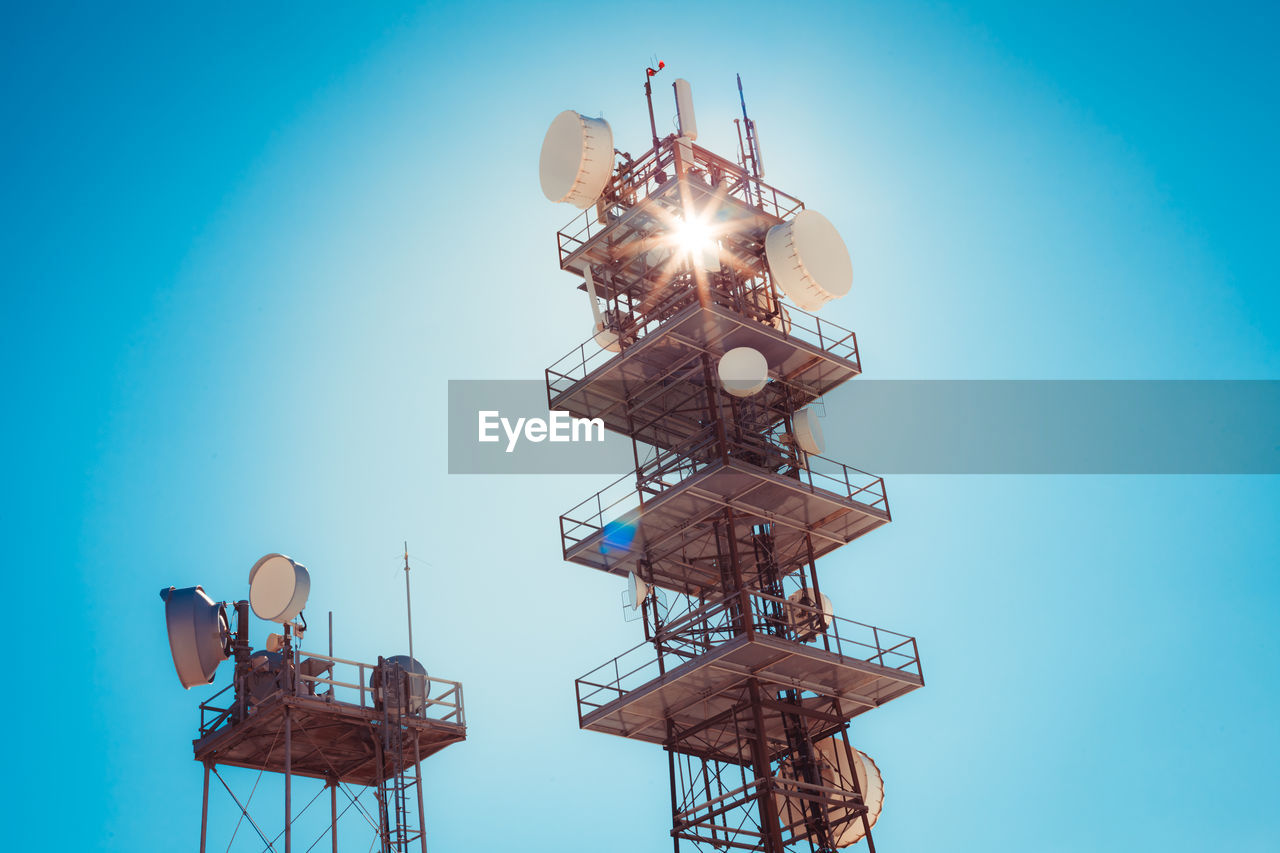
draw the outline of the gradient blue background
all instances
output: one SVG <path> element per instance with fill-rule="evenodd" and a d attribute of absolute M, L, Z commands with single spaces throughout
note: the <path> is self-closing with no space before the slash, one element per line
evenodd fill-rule
<path fill-rule="evenodd" d="M 290 552 L 312 568 L 312 624 L 334 609 L 338 654 L 363 659 L 404 650 L 401 539 L 416 556 L 416 648 L 432 673 L 465 681 L 471 739 L 428 762 L 431 850 L 668 850 L 669 803 L 662 750 L 576 730 L 572 679 L 639 641 L 638 626 L 622 622 L 617 581 L 559 561 L 556 516 L 605 483 L 601 477 L 447 477 L 442 409 L 447 378 L 530 378 L 588 335 L 588 308 L 555 264 L 554 233 L 572 211 L 546 203 L 537 188 L 537 151 L 548 120 L 565 107 L 609 118 L 619 147 L 638 153 L 647 138 L 641 71 L 654 55 L 668 62 L 658 114 L 671 127 L 666 85 L 677 74 L 693 81 L 703 143 L 731 154 L 735 72 L 742 72 L 773 182 L 827 214 L 845 234 L 858 269 L 854 294 L 823 313 L 859 333 L 867 374 L 879 378 L 1280 378 L 1280 289 L 1276 288 L 1277 12 L 1266 4 L 732 4 L 221 4 L 196 11 L 155 6 L 8 4 L 0 30 L 3 103 L 3 348 L 7 677 L 3 776 L 6 849 L 194 850 L 201 775 L 189 752 L 202 690 L 182 691 L 168 661 L 157 588 L 202 583 L 217 598 L 243 597 L 249 565 L 266 551 Z M 919 636 L 928 688 L 858 720 L 857 741 L 883 766 L 889 798 L 876 836 L 882 851 L 1276 850 L 1280 483 L 1273 477 L 897 477 L 888 484 L 896 522 L 820 564 L 839 614 Z M 233 808 L 215 791 L 212 849 L 224 849 Z M 265 781 L 253 805 L 260 822 L 278 825 L 277 788 Z M 858 465 L 858 450 L 828 421 L 829 455 Z M 254 776 L 230 771 L 243 793 Z"/>

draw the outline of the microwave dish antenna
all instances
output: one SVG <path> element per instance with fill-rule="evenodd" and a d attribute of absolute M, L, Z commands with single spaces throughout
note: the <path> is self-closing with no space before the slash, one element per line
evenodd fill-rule
<path fill-rule="evenodd" d="M 253 566 L 249 576 L 250 592 L 249 601 L 254 614 L 263 620 L 282 624 L 289 623 L 303 610 L 308 599 L 310 584 L 309 573 L 305 567 L 285 555 L 273 553 L 260 558 Z"/>
<path fill-rule="evenodd" d="M 851 288 L 853 275 L 851 259 L 845 243 L 832 223 L 823 214 L 805 208 L 789 221 L 773 226 L 766 235 L 765 246 L 769 269 L 782 292 L 804 311 L 816 311 L 828 302 L 846 296 Z"/>
<path fill-rule="evenodd" d="M 841 737 L 833 737 L 815 744 L 822 785 L 847 792 L 859 791 L 866 807 L 865 824 L 861 816 L 851 818 L 850 809 L 837 807 L 829 810 L 827 817 L 829 823 L 836 827 L 831 842 L 835 848 L 847 847 L 863 839 L 869 826 L 874 826 L 882 811 L 884 800 L 884 784 L 878 766 L 867 754 L 855 748 L 847 746 Z M 774 796 L 782 822 L 804 821 L 804 808 L 793 800 L 775 792 Z M 780 774 L 798 780 L 804 778 L 797 767 L 789 761 L 780 768 Z M 856 789 L 854 783 L 856 773 Z"/>
<path fill-rule="evenodd" d="M 383 684 L 388 669 L 380 667 L 375 672 L 370 683 L 384 707 L 394 713 L 405 713 L 418 716 L 426 706 L 428 673 L 424 665 L 414 658 L 407 655 L 396 655 L 384 659 L 384 664 L 401 670 L 408 683 L 407 689 L 398 690 L 394 689 L 394 684 Z M 407 694 L 407 707 L 403 702 Z"/>
<path fill-rule="evenodd" d="M 567 203 L 584 210 L 594 204 L 606 185 L 612 172 L 614 153 L 612 129 L 606 120 L 582 115 L 572 110 L 565 110 L 555 117 L 545 135 L 540 156 L 540 177 L 542 190 L 549 201 L 560 203 Z"/>
<path fill-rule="evenodd" d="M 212 683 L 219 664 L 231 655 L 231 631 L 224 604 L 213 601 L 200 586 L 180 589 L 171 586 L 159 592 L 165 604 L 165 618 L 170 649 L 176 672 L 184 688 Z"/>
<path fill-rule="evenodd" d="M 651 590 L 650 585 L 633 572 L 628 575 L 628 583 L 626 591 L 626 604 L 633 611 L 638 610 L 648 598 Z"/>
<path fill-rule="evenodd" d="M 258 650 L 251 655 L 244 676 L 243 688 L 250 706 L 259 705 L 279 691 L 282 685 L 281 677 L 285 667 L 284 653 L 278 650 Z"/>
<path fill-rule="evenodd" d="M 719 360 L 717 370 L 721 384 L 726 392 L 737 397 L 750 397 L 763 389 L 769 378 L 767 360 L 761 352 L 751 347 L 737 347 L 726 352 Z"/>
<path fill-rule="evenodd" d="M 798 447 L 807 454 L 821 455 L 825 448 L 824 438 L 820 420 L 812 406 L 797 410 L 792 417 L 792 429 L 795 442 Z"/>
<path fill-rule="evenodd" d="M 786 619 L 796 633 L 798 641 L 807 642 L 827 630 L 831 625 L 834 618 L 834 609 L 830 598 L 824 594 L 815 592 L 812 588 L 802 588 L 792 593 L 788 598 L 789 605 L 786 609 Z"/>

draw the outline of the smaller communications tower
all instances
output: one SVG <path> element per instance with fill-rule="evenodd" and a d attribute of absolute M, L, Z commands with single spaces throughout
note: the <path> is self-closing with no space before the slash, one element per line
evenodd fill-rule
<path fill-rule="evenodd" d="M 199 587 L 161 589 L 170 648 L 179 678 L 185 688 L 212 683 L 220 662 L 234 656 L 233 683 L 199 705 L 200 721 L 193 756 L 205 767 L 199 849 L 205 853 L 209 836 L 208 806 L 211 778 L 216 778 L 241 810 L 241 817 L 216 849 L 230 849 L 238 834 L 256 833 L 252 849 L 285 851 L 338 848 L 339 816 L 353 809 L 368 829 L 357 849 L 379 849 L 385 853 L 427 852 L 421 760 L 467 737 L 461 684 L 429 676 L 424 666 L 410 656 L 379 657 L 375 664 L 334 657 L 330 614 L 328 654 L 301 651 L 307 623 L 303 615 L 311 580 L 307 568 L 282 554 L 269 554 L 255 563 L 249 575 L 249 599 L 232 602 L 215 602 Z M 248 814 L 249 798 L 238 797 L 219 769 L 228 765 L 283 775 L 283 829 L 271 832 Z M 330 821 L 319 837 L 295 847 L 296 781 L 319 780 L 329 791 Z M 257 651 L 250 646 L 250 609 L 257 617 L 280 626 Z M 232 631 L 227 609 L 234 609 L 236 628 Z M 373 804 L 361 800 L 367 791 L 373 791 Z"/>
<path fill-rule="evenodd" d="M 549 408 L 596 419 L 633 440 L 635 471 L 565 513 L 560 520 L 564 559 L 627 579 L 627 603 L 642 621 L 645 641 L 576 681 L 580 727 L 661 745 L 668 754 L 673 847 L 703 850 L 830 851 L 862 841 L 874 852 L 871 830 L 881 813 L 885 791 L 878 766 L 850 740 L 850 721 L 924 685 L 914 638 L 837 616 L 819 584 L 816 560 L 891 521 L 883 479 L 824 457 L 819 398 L 862 372 L 856 335 L 812 314 L 850 290 L 853 265 L 833 224 L 765 181 L 757 128 L 743 107 L 736 162 L 700 147 L 689 82 L 673 81 L 679 131 L 659 138 L 650 85 L 663 66 L 645 70 L 652 145 L 638 157 L 615 149 L 609 123 L 568 110 L 555 117 L 542 145 L 540 169 L 544 195 L 584 211 L 557 234 L 559 266 L 581 280 L 595 322 L 591 337 L 546 371 Z"/>

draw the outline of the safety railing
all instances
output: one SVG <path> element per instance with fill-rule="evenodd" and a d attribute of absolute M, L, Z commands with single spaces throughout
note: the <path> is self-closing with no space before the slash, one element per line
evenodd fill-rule
<path fill-rule="evenodd" d="M 829 614 L 820 609 L 751 589 L 704 605 L 662 630 L 655 642 L 645 641 L 579 678 L 575 682 L 580 722 L 593 712 L 625 696 L 680 665 L 714 649 L 717 645 L 748 632 L 771 636 L 829 652 L 841 659 L 870 663 L 896 673 L 904 673 L 923 678 L 915 637 Z"/>
<path fill-rule="evenodd" d="M 709 427 L 676 447 L 659 453 L 655 460 L 634 473 L 628 473 L 564 513 L 560 518 L 562 544 L 565 554 L 582 542 L 603 532 L 608 545 L 610 525 L 617 525 L 624 516 L 641 507 L 644 502 L 661 496 L 693 476 L 722 461 L 717 434 Z M 816 454 L 798 454 L 793 450 L 759 439 L 749 442 L 726 438 L 728 458 L 761 468 L 761 473 L 785 477 L 809 493 L 854 502 L 887 515 L 889 511 L 883 478 Z"/>
<path fill-rule="evenodd" d="M 228 685 L 200 704 L 199 709 L 200 718 L 199 723 L 199 730 L 202 737 L 215 730 L 231 718 L 234 708 L 234 693 L 228 698 L 223 696 L 233 689 L 234 685 Z"/>
<path fill-rule="evenodd" d="M 379 671 L 379 665 L 348 660 L 320 654 L 308 653 L 300 666 L 293 686 L 295 695 L 316 695 L 335 701 L 344 701 L 364 707 L 376 707 L 381 700 L 382 688 L 372 676 Z M 433 678 L 421 673 L 404 672 L 408 683 L 410 716 L 465 725 L 461 683 L 447 679 Z M 301 671 L 308 661 L 329 665 L 320 674 L 310 675 Z M 384 671 L 388 664 L 382 664 Z"/>
<path fill-rule="evenodd" d="M 575 217 L 557 233 L 558 252 L 561 262 L 582 248 L 628 211 L 650 198 L 669 191 L 674 185 L 681 166 L 686 165 L 694 176 L 707 178 L 728 198 L 732 198 L 777 220 L 784 220 L 804 208 L 802 202 L 755 177 L 740 166 L 696 145 L 684 149 L 674 137 L 667 137 L 656 147 L 614 174 L 597 203 Z M 676 162 L 686 151 L 692 154 L 691 162 Z"/>
<path fill-rule="evenodd" d="M 573 386 L 614 357 L 617 353 L 605 349 L 598 344 L 593 336 L 576 347 L 545 370 L 549 403 L 558 396 L 570 390 Z"/>
<path fill-rule="evenodd" d="M 773 329 L 785 338 L 793 338 L 836 358 L 853 364 L 860 370 L 860 360 L 856 336 L 854 332 L 795 307 L 786 306 L 788 321 L 782 330 Z M 548 399 L 552 400 L 586 378 L 618 354 L 601 347 L 592 336 L 559 359 L 545 370 L 548 389 Z M 648 323 L 634 330 L 637 341 L 656 330 L 662 323 Z"/>
<path fill-rule="evenodd" d="M 378 672 L 387 673 L 393 664 L 366 663 L 315 653 L 306 653 L 298 651 L 291 667 L 275 671 L 274 690 L 258 690 L 245 705 L 247 713 L 280 695 L 317 698 L 336 704 L 377 709 L 382 708 L 383 692 Z M 404 671 L 408 696 L 403 705 L 405 716 L 465 725 L 462 685 L 458 682 Z M 235 691 L 232 683 L 200 705 L 200 731 L 202 736 L 218 728 L 231 719 L 235 712 Z"/>

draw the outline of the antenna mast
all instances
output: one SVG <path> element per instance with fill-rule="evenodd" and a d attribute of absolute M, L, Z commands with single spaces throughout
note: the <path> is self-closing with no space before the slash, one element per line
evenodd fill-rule
<path fill-rule="evenodd" d="M 656 123 L 652 99 L 652 92 L 651 81 L 654 76 L 665 67 L 664 61 L 658 61 L 656 69 L 652 67 L 646 67 L 646 74 L 645 93 L 647 102 L 650 121 L 653 146 L 654 150 L 658 149 L 659 139 L 656 128 Z"/>
<path fill-rule="evenodd" d="M 412 615 L 411 607 L 410 574 L 409 558 L 407 551 L 407 540 L 404 543 L 404 565 L 406 588 L 406 599 L 408 630 L 408 638 L 409 658 L 414 659 L 413 646 Z"/>
<path fill-rule="evenodd" d="M 750 168 L 752 175 L 758 179 L 763 177 L 762 165 L 760 161 L 757 137 L 754 122 L 749 118 L 740 74 L 737 74 L 737 85 L 740 96 L 742 115 L 741 123 L 735 119 L 735 125 L 739 125 L 739 139 L 743 165 Z M 742 134 L 745 128 L 745 143 L 744 145 Z"/>

